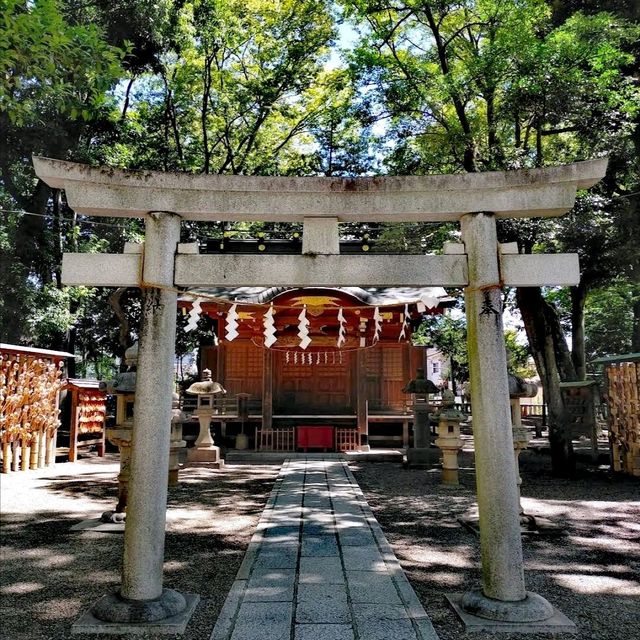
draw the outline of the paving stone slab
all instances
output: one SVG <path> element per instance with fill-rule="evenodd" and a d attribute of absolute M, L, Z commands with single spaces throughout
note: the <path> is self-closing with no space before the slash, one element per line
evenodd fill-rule
<path fill-rule="evenodd" d="M 277 524 L 273 523 L 263 529 L 263 536 L 266 538 L 277 538 L 277 540 L 281 542 L 286 540 L 297 541 L 300 534 L 300 530 L 299 526 L 286 525 L 282 524 Z"/>
<path fill-rule="evenodd" d="M 345 584 L 345 579 L 341 561 L 339 557 L 301 557 L 299 569 L 299 582 L 302 584 Z"/>
<path fill-rule="evenodd" d="M 376 546 L 372 546 L 354 547 L 346 547 L 342 549 L 343 562 L 346 570 L 375 571 L 386 571 L 386 567 L 381 554 Z"/>
<path fill-rule="evenodd" d="M 295 569 L 258 569 L 254 570 L 245 588 L 243 602 L 293 602 L 296 573 Z"/>
<path fill-rule="evenodd" d="M 375 544 L 375 539 L 369 529 L 358 531 L 344 530 L 338 529 L 340 544 L 344 547 L 350 546 L 355 547 L 360 547 L 365 546 L 370 547 Z"/>
<path fill-rule="evenodd" d="M 356 627 L 359 637 L 369 640 L 419 640 L 413 625 L 409 619 L 399 619 L 379 621 L 370 619 L 368 620 L 361 620 L 356 623 Z"/>
<path fill-rule="evenodd" d="M 387 573 L 372 571 L 347 571 L 346 574 L 347 583 L 351 599 L 353 603 L 403 605 L 402 601 L 399 596 L 391 578 Z"/>
<path fill-rule="evenodd" d="M 296 623 L 351 623 L 351 616 L 347 600 L 346 588 L 342 585 L 310 584 L 299 584 L 296 601 Z"/>
<path fill-rule="evenodd" d="M 335 535 L 319 535 L 315 536 L 307 535 L 302 538 L 302 543 L 301 556 L 339 556 L 339 552 L 337 542 Z"/>
<path fill-rule="evenodd" d="M 353 603 L 353 609 L 354 621 L 358 622 L 362 620 L 373 619 L 380 621 L 402 619 L 410 619 L 406 608 L 400 605 L 382 604 L 357 604 Z"/>
<path fill-rule="evenodd" d="M 305 522 L 303 526 L 303 536 L 319 536 L 330 535 L 335 536 L 336 532 L 336 527 L 335 523 L 327 523 Z"/>
<path fill-rule="evenodd" d="M 280 569 L 291 568 L 295 568 L 297 565 L 298 547 L 287 547 L 282 543 L 277 545 L 263 545 L 258 554 L 254 566 L 256 567 Z"/>
<path fill-rule="evenodd" d="M 353 630 L 350 624 L 297 624 L 295 628 L 295 640 L 354 640 L 354 635 Z"/>
<path fill-rule="evenodd" d="M 290 640 L 293 617 L 293 603 L 270 603 L 243 602 L 238 613 L 233 632 L 230 640 L 268 640 Z"/>

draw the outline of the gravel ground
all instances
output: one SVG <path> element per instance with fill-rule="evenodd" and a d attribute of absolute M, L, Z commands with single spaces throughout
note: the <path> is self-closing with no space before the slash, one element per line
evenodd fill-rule
<path fill-rule="evenodd" d="M 113 456 L 104 459 L 92 458 L 37 471 L 12 473 L 1 477 L 2 549 L 0 572 L 0 639 L 5 640 L 85 640 L 106 636 L 70 635 L 71 623 L 103 594 L 118 587 L 123 537 L 119 534 L 69 531 L 81 519 L 96 517 L 115 503 L 117 464 Z M 522 454 L 523 503 L 528 513 L 544 516 L 566 527 L 566 536 L 551 538 L 528 538 L 525 542 L 527 587 L 545 596 L 578 624 L 580 640 L 638 639 L 638 606 L 640 599 L 640 482 L 632 479 L 611 479 L 605 472 L 583 469 L 575 481 L 551 479 L 546 457 L 529 451 Z M 466 634 L 445 602 L 442 594 L 479 585 L 479 549 L 476 537 L 458 524 L 455 518 L 474 505 L 472 454 L 466 451 L 462 458 L 462 486 L 450 490 L 439 485 L 439 472 L 401 469 L 397 464 L 352 464 L 353 471 L 442 640 L 482 640 L 492 637 L 509 640 L 510 635 Z M 180 485 L 171 489 L 165 568 L 165 586 L 200 594 L 202 599 L 184 637 L 188 640 L 207 640 L 241 561 L 278 470 L 278 466 L 235 466 L 220 471 L 182 470 Z M 552 635 L 513 635 L 520 640 L 549 639 Z"/>
<path fill-rule="evenodd" d="M 457 518 L 474 505 L 474 477 L 472 467 L 472 453 L 467 451 L 461 458 L 461 487 L 446 488 L 439 484 L 439 471 L 404 470 L 393 464 L 352 465 L 354 474 L 408 577 L 442 640 L 484 640 L 490 638 L 529 640 L 540 640 L 558 637 L 586 640 L 634 640 L 640 638 L 640 482 L 632 478 L 612 478 L 608 473 L 582 466 L 575 480 L 559 480 L 551 477 L 548 456 L 526 450 L 521 454 L 522 502 L 526 513 L 544 517 L 563 527 L 565 535 L 552 537 L 527 537 L 523 539 L 527 589 L 544 596 L 578 625 L 578 635 L 464 633 L 461 624 L 444 599 L 444 594 L 480 587 L 479 542 L 472 533 L 458 524 Z"/>
<path fill-rule="evenodd" d="M 2 543 L 0 578 L 0 638 L 8 640 L 49 640 L 103 638 L 125 639 L 132 636 L 70 635 L 71 624 L 99 597 L 119 586 L 123 538 L 121 534 L 70 531 L 70 527 L 83 519 L 97 517 L 115 504 L 117 464 L 114 456 L 104 458 L 90 458 L 37 471 L 11 473 L 1 477 Z M 234 579 L 278 471 L 278 466 L 230 466 L 221 471 L 186 469 L 182 471 L 180 485 L 170 488 L 164 571 L 165 586 L 201 595 L 201 600 L 184 636 L 187 640 L 207 640 Z"/>

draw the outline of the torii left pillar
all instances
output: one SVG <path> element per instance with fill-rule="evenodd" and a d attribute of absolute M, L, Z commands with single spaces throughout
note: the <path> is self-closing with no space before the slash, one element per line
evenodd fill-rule
<path fill-rule="evenodd" d="M 191 596 L 187 599 L 178 591 L 163 588 L 163 570 L 172 400 L 173 388 L 177 301 L 177 295 L 173 287 L 174 261 L 180 233 L 180 216 L 167 212 L 147 213 L 143 268 L 143 281 L 150 284 L 144 291 L 138 362 L 130 463 L 130 475 L 121 589 L 100 599 L 91 610 L 94 617 L 108 623 L 126 624 L 151 623 L 183 616 L 194 609 L 198 597 Z M 165 631 L 179 632 L 179 625 Z"/>

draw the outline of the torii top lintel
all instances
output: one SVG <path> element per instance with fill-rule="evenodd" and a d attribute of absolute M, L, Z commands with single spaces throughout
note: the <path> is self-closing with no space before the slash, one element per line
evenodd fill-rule
<path fill-rule="evenodd" d="M 198 175 L 152 172 L 134 172 L 86 165 L 34 156 L 33 162 L 37 176 L 51 187 L 65 189 L 69 205 L 79 214 L 105 216 L 142 217 L 152 211 L 171 211 L 188 220 L 213 221 L 255 220 L 294 222 L 309 217 L 333 217 L 349 222 L 454 221 L 467 213 L 485 211 L 494 213 L 500 218 L 560 216 L 573 206 L 577 189 L 589 188 L 605 176 L 607 158 L 554 167 L 497 172 L 420 176 L 392 176 L 349 178 L 323 177 L 267 177 L 224 175 Z"/>

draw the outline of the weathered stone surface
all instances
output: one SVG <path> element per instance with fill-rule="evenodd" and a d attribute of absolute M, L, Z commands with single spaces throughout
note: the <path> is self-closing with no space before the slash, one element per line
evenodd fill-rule
<path fill-rule="evenodd" d="M 65 189 L 69 205 L 80 214 L 141 217 L 149 211 L 176 211 L 186 219 L 201 220 L 229 220 L 298 221 L 310 216 L 336 217 L 341 221 L 452 221 L 467 213 L 477 211 L 493 211 L 500 217 L 549 216 L 561 215 L 573 206 L 577 188 L 588 188 L 604 176 L 608 160 L 600 159 L 563 166 L 505 172 L 485 172 L 472 174 L 421 176 L 394 176 L 359 178 L 307 178 L 169 174 L 152 172 L 130 172 L 94 167 L 34 156 L 33 161 L 36 174 L 49 186 Z"/>
<path fill-rule="evenodd" d="M 302 253 L 323 255 L 340 253 L 338 218 L 313 218 L 309 217 L 304 219 L 303 225 L 302 246 Z"/>
<path fill-rule="evenodd" d="M 268 638 L 272 640 L 290 640 L 293 612 L 293 603 L 275 602 L 262 603 L 258 602 L 246 602 L 241 605 L 230 640 L 264 640 Z"/>
<path fill-rule="evenodd" d="M 300 557 L 299 582 L 302 584 L 344 584 L 345 580 L 340 557 Z"/>
<path fill-rule="evenodd" d="M 351 600 L 354 603 L 379 604 L 394 604 L 401 605 L 402 603 L 391 578 L 386 572 L 372 571 L 346 571 L 347 583 Z"/>
<path fill-rule="evenodd" d="M 353 630 L 350 624 L 296 624 L 294 640 L 354 640 Z"/>
<path fill-rule="evenodd" d="M 467 311 L 469 361 L 473 410 L 477 493 L 482 526 L 480 535 L 482 562 L 483 590 L 486 595 L 497 600 L 516 601 L 525 597 L 522 551 L 519 521 L 519 507 L 510 413 L 506 357 L 503 332 L 501 288 L 496 249 L 497 243 L 495 218 L 489 214 L 480 213 L 466 216 L 462 218 L 462 235 L 469 259 L 470 287 L 464 292 Z"/>
<path fill-rule="evenodd" d="M 269 269 L 264 268 L 264 255 L 213 254 L 209 255 L 176 255 L 175 284 L 179 286 L 300 286 L 427 286 L 431 285 L 452 286 L 465 286 L 467 282 L 466 259 L 465 255 L 295 255 L 279 255 L 273 254 L 269 256 Z"/>
<path fill-rule="evenodd" d="M 376 571 L 385 571 L 385 565 L 381 554 L 376 546 L 366 546 L 362 547 L 345 547 L 342 551 L 344 565 L 346 570 Z"/>
<path fill-rule="evenodd" d="M 141 257 L 139 253 L 110 254 L 98 253 L 64 253 L 62 261 L 62 282 L 68 286 L 79 286 L 136 287 L 140 286 L 140 265 Z"/>
<path fill-rule="evenodd" d="M 187 605 L 180 613 L 152 622 L 106 622 L 95 617 L 90 610 L 86 612 L 70 627 L 72 635 L 79 634 L 122 635 L 127 636 L 143 635 L 147 638 L 149 634 L 168 634 L 172 635 L 184 633 L 188 623 L 200 600 L 199 596 L 192 594 L 183 594 Z"/>
<path fill-rule="evenodd" d="M 163 589 L 160 597 L 150 600 L 130 600 L 122 597 L 117 593 L 108 594 L 96 602 L 91 609 L 91 613 L 96 619 L 109 622 L 128 623 L 147 623 L 154 622 L 180 614 L 186 607 L 186 600 L 183 595 L 173 589 Z"/>
<path fill-rule="evenodd" d="M 550 618 L 554 612 L 552 605 L 539 595 L 528 592 L 523 600 L 515 602 L 506 602 L 492 599 L 485 596 L 480 592 L 467 592 L 461 598 L 460 605 L 464 611 L 476 616 L 503 622 L 538 622 Z"/>
<path fill-rule="evenodd" d="M 305 535 L 302 539 L 302 556 L 339 556 L 337 541 L 335 535 L 320 535 L 316 536 L 312 535 Z"/>
<path fill-rule="evenodd" d="M 174 350 L 177 304 L 177 293 L 165 289 L 150 288 L 145 291 L 143 299 L 136 386 L 128 492 L 127 522 L 125 531 L 121 594 L 131 600 L 155 600 L 162 592 L 166 508 L 172 410 Z M 173 257 L 180 235 L 180 217 L 170 213 L 156 213 L 147 215 L 143 279 L 165 286 L 171 286 L 173 278 Z"/>
<path fill-rule="evenodd" d="M 577 254 L 534 254 L 530 255 L 508 254 L 501 254 L 500 259 L 500 273 L 503 284 L 511 287 L 550 286 L 571 286 L 579 284 L 580 278 L 579 258 Z"/>
<path fill-rule="evenodd" d="M 293 602 L 295 580 L 296 574 L 295 569 L 268 569 L 254 571 L 246 585 L 244 596 L 244 602 L 263 602 L 267 601 L 282 602 Z"/>
<path fill-rule="evenodd" d="M 351 615 L 348 607 L 346 590 L 343 585 L 333 584 L 329 585 L 307 584 L 298 585 L 296 613 L 296 623 L 351 623 Z"/>
<path fill-rule="evenodd" d="M 528 622 L 507 622 L 496 620 L 492 620 L 470 614 L 462 608 L 461 603 L 464 594 L 459 593 L 447 595 L 446 598 L 449 602 L 464 625 L 466 632 L 508 633 L 516 634 L 523 633 L 529 634 L 540 633 L 550 634 L 569 633 L 577 633 L 577 627 L 570 619 L 561 612 L 554 608 L 551 616 L 544 620 Z"/>

